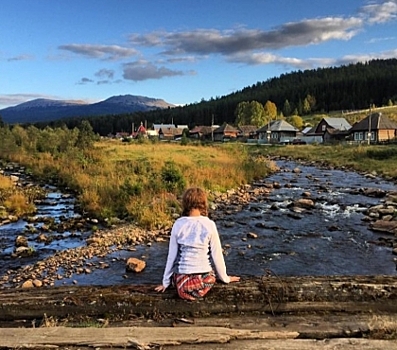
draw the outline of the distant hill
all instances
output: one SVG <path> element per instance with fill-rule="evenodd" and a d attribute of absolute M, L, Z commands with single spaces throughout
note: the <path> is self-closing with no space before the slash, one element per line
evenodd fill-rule
<path fill-rule="evenodd" d="M 143 96 L 125 95 L 111 97 L 103 101 L 97 103 L 89 104 L 79 101 L 69 101 L 45 99 L 37 99 L 20 104 L 16 106 L 6 108 L 0 110 L 0 115 L 5 123 L 9 124 L 24 123 L 30 123 L 45 122 L 57 120 L 64 118 L 96 116 L 105 115 L 114 115 L 126 113 L 143 112 L 176 106 L 163 100 Z"/>

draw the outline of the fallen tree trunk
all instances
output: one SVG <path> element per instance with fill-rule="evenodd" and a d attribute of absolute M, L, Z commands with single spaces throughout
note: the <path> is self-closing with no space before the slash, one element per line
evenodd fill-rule
<path fill-rule="evenodd" d="M 333 276 L 329 277 L 272 277 L 250 278 L 238 283 L 225 285 L 218 282 L 204 299 L 193 302 L 189 302 L 179 299 L 172 289 L 162 294 L 155 293 L 153 285 L 140 286 L 136 285 L 110 286 L 72 286 L 26 289 L 10 289 L 0 290 L 0 321 L 8 321 L 41 319 L 45 316 L 60 318 L 86 317 L 105 318 L 112 320 L 126 320 L 132 317 L 141 316 L 155 319 L 164 315 L 179 317 L 258 313 L 266 314 L 339 312 L 350 313 L 378 312 L 397 313 L 397 277 L 383 276 Z"/>

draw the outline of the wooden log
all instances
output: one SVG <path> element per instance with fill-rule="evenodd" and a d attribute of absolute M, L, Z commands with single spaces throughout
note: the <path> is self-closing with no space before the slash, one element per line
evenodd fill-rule
<path fill-rule="evenodd" d="M 58 318 L 91 317 L 123 320 L 138 316 L 143 316 L 156 319 L 164 315 L 172 315 L 177 317 L 259 313 L 264 314 L 331 312 L 359 313 L 370 312 L 397 313 L 397 277 L 383 276 L 334 276 L 330 277 L 276 277 L 248 278 L 238 283 L 226 285 L 217 283 L 204 299 L 190 302 L 179 299 L 173 289 L 161 294 L 155 293 L 153 285 L 91 286 L 71 286 L 25 289 L 8 289 L 0 290 L 0 321 L 7 321 L 41 319 L 45 316 Z"/>
<path fill-rule="evenodd" d="M 166 325 L 150 321 L 139 320 L 124 322 L 130 324 L 117 327 L 74 327 L 54 326 L 34 328 L 0 328 L 0 349 L 37 349 L 52 348 L 90 350 L 97 348 L 113 350 L 130 348 L 137 349 L 176 349 L 180 350 L 205 349 L 277 349 L 281 350 L 302 349 L 372 349 L 392 349 L 396 350 L 395 332 L 397 321 L 395 317 L 386 316 L 382 317 L 367 314 L 363 315 L 335 315 L 267 316 L 262 315 L 253 317 L 242 316 L 234 317 L 197 318 L 193 323 L 175 323 Z"/>

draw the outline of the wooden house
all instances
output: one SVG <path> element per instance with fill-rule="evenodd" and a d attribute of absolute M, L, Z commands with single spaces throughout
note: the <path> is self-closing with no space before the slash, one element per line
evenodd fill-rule
<path fill-rule="evenodd" d="M 344 141 L 349 135 L 349 130 L 351 129 L 351 125 L 343 118 L 336 118 L 324 117 L 320 122 L 307 133 L 306 132 L 306 137 L 309 138 L 316 139 L 317 142 L 331 143 L 337 141 Z"/>
<path fill-rule="evenodd" d="M 158 132 L 160 141 L 161 140 L 174 140 L 182 137 L 184 129 L 183 128 L 169 127 L 161 127 Z"/>
<path fill-rule="evenodd" d="M 362 120 L 354 124 L 350 131 L 352 140 L 356 142 L 378 143 L 387 142 L 397 138 L 397 123 L 391 120 L 385 116 L 380 113 L 372 113 Z"/>
<path fill-rule="evenodd" d="M 242 125 L 237 127 L 240 132 L 238 135 L 239 140 L 255 139 L 257 138 L 257 134 L 256 132 L 258 128 L 254 125 Z"/>
<path fill-rule="evenodd" d="M 349 130 L 342 130 L 331 128 L 327 128 L 324 134 L 323 135 L 323 142 L 326 143 L 338 143 L 346 141 L 349 138 L 350 134 Z"/>
<path fill-rule="evenodd" d="M 232 139 L 236 139 L 240 132 L 239 129 L 236 128 L 226 123 L 224 123 L 224 124 L 220 126 L 213 131 L 213 137 L 214 141 L 222 141 L 220 142 L 227 141 Z"/>
<path fill-rule="evenodd" d="M 189 137 L 193 139 L 202 140 L 212 140 L 212 132 L 219 126 L 213 127 L 215 126 L 197 126 L 195 127 L 189 131 Z"/>
<path fill-rule="evenodd" d="M 258 136 L 258 140 L 263 143 L 290 143 L 294 138 L 295 140 L 298 130 L 296 128 L 284 120 L 274 120 L 262 127 L 257 130 L 256 132 Z"/>

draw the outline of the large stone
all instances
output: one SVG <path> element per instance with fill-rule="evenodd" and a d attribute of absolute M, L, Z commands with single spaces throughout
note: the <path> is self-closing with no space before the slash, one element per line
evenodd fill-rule
<path fill-rule="evenodd" d="M 370 224 L 370 228 L 375 231 L 391 233 L 392 234 L 397 234 L 397 221 L 392 221 L 378 220 Z"/>
<path fill-rule="evenodd" d="M 131 271 L 139 273 L 139 272 L 143 271 L 146 266 L 146 262 L 142 260 L 135 258 L 129 258 L 126 263 L 126 269 L 127 271 Z"/>
<path fill-rule="evenodd" d="M 28 241 L 26 237 L 22 236 L 17 236 L 15 243 L 15 246 L 18 247 L 28 247 Z"/>
<path fill-rule="evenodd" d="M 303 198 L 299 199 L 294 202 L 294 206 L 299 207 L 305 208 L 309 209 L 314 207 L 314 205 L 315 205 L 313 200 L 308 198 Z"/>

